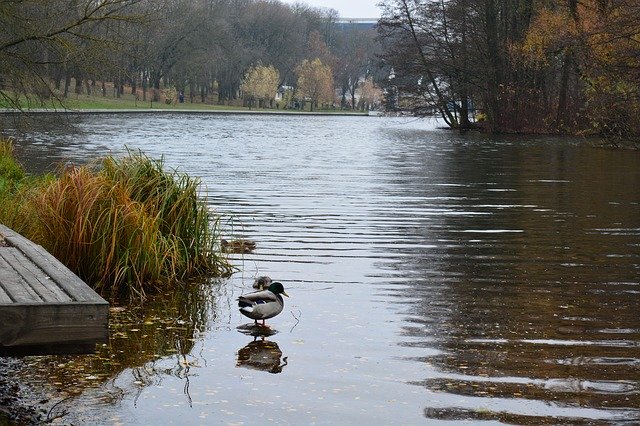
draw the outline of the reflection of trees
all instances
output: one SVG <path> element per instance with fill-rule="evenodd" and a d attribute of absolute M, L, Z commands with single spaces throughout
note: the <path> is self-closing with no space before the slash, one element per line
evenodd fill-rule
<path fill-rule="evenodd" d="M 396 228 L 390 232 L 403 238 L 383 250 L 393 255 L 387 265 L 401 284 L 411 283 L 409 289 L 397 292 L 397 297 L 406 308 L 405 344 L 426 349 L 425 360 L 439 372 L 438 377 L 417 383 L 437 393 L 455 395 L 457 403 L 443 395 L 442 400 L 469 407 L 426 409 L 427 416 L 446 419 L 505 419 L 522 423 L 526 415 L 477 411 L 478 396 L 488 405 L 493 397 L 556 402 L 560 405 L 618 410 L 640 405 L 640 395 L 627 389 L 629 378 L 637 376 L 638 300 L 629 290 L 637 283 L 637 256 L 629 253 L 637 243 L 640 218 L 632 207 L 640 201 L 640 186 L 633 182 L 623 183 L 633 177 L 637 161 L 621 153 L 562 147 L 537 143 L 522 148 L 516 143 L 479 142 L 461 137 L 446 147 L 445 163 L 434 165 L 431 153 L 408 138 L 401 153 L 388 150 L 381 154 L 395 173 L 388 177 L 398 188 L 387 202 L 401 204 L 402 211 L 391 210 Z"/>
<path fill-rule="evenodd" d="M 214 287 L 203 282 L 176 289 L 172 292 L 154 297 L 143 306 L 122 308 L 112 308 L 110 314 L 110 340 L 108 344 L 98 347 L 96 353 L 92 355 L 71 357 L 46 357 L 32 358 L 28 375 L 41 375 L 43 381 L 49 380 L 55 387 L 69 393 L 81 394 L 85 388 L 94 386 L 113 378 L 126 369 L 130 369 L 136 382 L 141 388 L 157 382 L 164 375 L 168 374 L 188 380 L 189 369 L 196 361 L 190 361 L 189 355 L 199 334 L 205 331 L 216 310 L 216 298 Z M 176 366 L 169 371 L 156 369 L 155 361 L 175 356 Z M 117 395 L 123 393 L 117 390 L 111 393 Z"/>

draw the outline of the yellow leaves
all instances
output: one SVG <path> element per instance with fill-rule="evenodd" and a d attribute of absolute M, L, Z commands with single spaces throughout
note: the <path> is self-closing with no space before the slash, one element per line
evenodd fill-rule
<path fill-rule="evenodd" d="M 264 101 L 270 101 L 275 97 L 280 81 L 279 71 L 272 66 L 264 66 L 258 62 L 255 66 L 251 67 L 247 72 L 241 88 L 245 95 L 252 98 Z"/>
<path fill-rule="evenodd" d="M 591 69 L 620 66 L 635 67 L 637 55 L 629 54 L 637 50 L 637 41 L 640 37 L 640 26 L 636 11 L 621 4 L 615 7 L 602 8 L 602 2 L 594 0 L 585 0 L 577 5 L 573 10 L 563 1 L 550 2 L 548 7 L 538 10 L 523 40 L 510 45 L 510 54 L 515 63 L 539 69 L 554 65 L 558 56 L 570 49 L 582 56 L 587 62 L 581 68 Z"/>
<path fill-rule="evenodd" d="M 311 60 L 305 59 L 295 70 L 298 77 L 297 85 L 298 97 L 309 97 L 313 103 L 328 103 L 333 102 L 334 96 L 334 86 L 332 69 L 330 65 L 326 65 L 318 58 Z"/>
<path fill-rule="evenodd" d="M 530 66 L 541 67 L 547 66 L 551 57 L 556 54 L 573 39 L 577 32 L 575 23 L 567 11 L 553 11 L 546 9 L 542 9 L 535 18 L 524 40 L 520 43 L 511 46 L 511 55 Z"/>

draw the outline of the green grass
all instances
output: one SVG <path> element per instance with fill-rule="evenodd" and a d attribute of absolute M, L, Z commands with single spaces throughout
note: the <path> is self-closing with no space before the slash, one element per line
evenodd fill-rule
<path fill-rule="evenodd" d="M 144 299 L 148 291 L 157 292 L 194 277 L 206 275 L 225 276 L 232 272 L 232 268 L 221 248 L 219 218 L 209 210 L 205 199 L 199 195 L 200 181 L 182 173 L 166 169 L 162 160 L 153 160 L 140 153 L 131 153 L 123 159 L 107 157 L 98 163 L 87 166 L 66 168 L 56 176 L 49 175 L 37 178 L 22 177 L 12 171 L 17 164 L 12 156 L 10 143 L 4 142 L 0 151 L 0 160 L 14 165 L 7 168 L 12 174 L 2 175 L 1 181 L 9 182 L 0 191 L 0 221 L 32 240 L 40 244 L 84 280 L 106 297 Z"/>
<path fill-rule="evenodd" d="M 134 109 L 183 110 L 210 110 L 214 111 L 221 110 L 249 110 L 247 108 L 236 106 L 214 105 L 199 103 L 191 103 L 187 102 L 183 103 L 167 104 L 163 102 L 154 102 L 138 100 L 132 95 L 122 95 L 119 99 L 111 96 L 76 95 L 74 94 L 63 100 L 64 107 L 70 109 L 84 110 L 99 109 L 115 110 L 122 109 Z"/>
<path fill-rule="evenodd" d="M 163 101 L 155 102 L 136 100 L 135 96 L 129 93 L 124 94 L 117 98 L 110 94 L 106 96 L 71 93 L 66 99 L 61 97 L 43 100 L 21 96 L 12 98 L 23 110 L 36 109 L 65 110 L 63 109 L 78 110 L 150 110 L 206 111 L 263 112 L 273 112 L 294 114 L 302 112 L 310 112 L 310 103 L 307 102 L 304 111 L 288 109 L 284 110 L 273 108 L 251 108 L 235 105 L 223 105 L 200 103 L 201 102 L 192 103 L 186 98 L 184 103 L 175 103 L 167 104 Z M 366 113 L 358 110 L 322 109 L 316 107 L 312 113 L 325 114 L 361 114 L 366 115 Z M 7 101 L 0 98 L 0 108 L 14 108 Z M 240 99 L 234 102 L 241 103 Z M 150 92 L 148 98 L 152 98 Z"/>

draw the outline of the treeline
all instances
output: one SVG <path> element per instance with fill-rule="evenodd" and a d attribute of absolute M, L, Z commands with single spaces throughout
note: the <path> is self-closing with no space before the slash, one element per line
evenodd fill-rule
<path fill-rule="evenodd" d="M 121 96 L 129 89 L 143 100 L 159 100 L 164 95 L 182 93 L 188 102 L 226 103 L 239 97 L 248 72 L 264 67 L 277 72 L 278 86 L 296 88 L 303 64 L 318 60 L 330 70 L 331 96 L 317 97 L 316 102 L 336 102 L 344 106 L 355 107 L 355 93 L 364 80 L 375 73 L 375 30 L 371 28 L 344 27 L 336 24 L 337 14 L 334 10 L 313 8 L 300 4 L 291 6 L 272 0 L 24 0 L 17 2 L 0 2 L 0 92 L 5 104 L 17 105 L 25 99 L 42 99 L 54 94 L 63 98 L 74 93 L 95 93 L 107 96 Z M 309 94 L 299 93 L 307 100 Z"/>
<path fill-rule="evenodd" d="M 559 132 L 629 137 L 640 133 L 640 2 L 633 0 L 435 0 L 423 2 L 403 0 L 387 0 L 379 31 L 386 46 L 385 63 L 395 71 L 387 89 L 398 94 L 396 107 L 413 109 L 418 114 L 434 109 L 453 127 L 468 128 L 479 124 L 494 132 Z"/>

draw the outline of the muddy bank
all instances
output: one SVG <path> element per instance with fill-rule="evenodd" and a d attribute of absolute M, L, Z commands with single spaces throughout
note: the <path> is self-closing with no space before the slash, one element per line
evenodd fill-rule
<path fill-rule="evenodd" d="M 36 398 L 28 398 L 27 395 L 34 396 L 34 394 L 21 386 L 15 374 L 19 361 L 14 358 L 0 358 L 0 425 L 32 425 L 41 424 L 46 421 L 47 414 L 45 409 L 30 405 L 28 401 L 36 400 Z M 46 402 L 47 401 L 43 401 L 43 406 Z"/>

